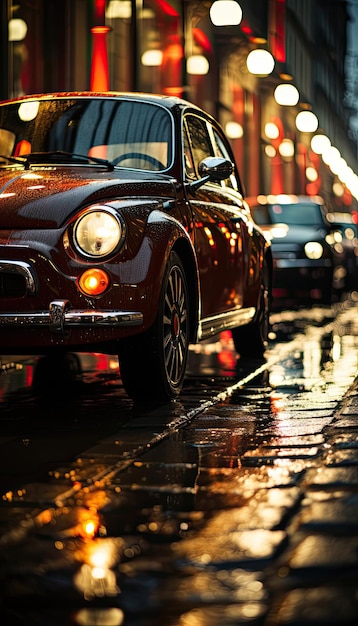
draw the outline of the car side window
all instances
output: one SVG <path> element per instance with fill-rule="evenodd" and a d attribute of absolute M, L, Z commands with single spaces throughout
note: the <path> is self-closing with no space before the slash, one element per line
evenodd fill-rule
<path fill-rule="evenodd" d="M 187 129 L 184 125 L 183 132 L 183 140 L 184 162 L 185 174 L 188 178 L 195 179 L 195 170 L 193 158 L 191 149 L 188 134 Z"/>
<path fill-rule="evenodd" d="M 215 155 L 208 131 L 207 124 L 205 120 L 195 115 L 187 115 L 185 119 L 188 136 L 184 141 L 185 163 L 187 176 L 192 177 L 194 172 L 197 178 L 199 177 L 198 166 L 203 159 Z"/>
<path fill-rule="evenodd" d="M 222 138 L 216 129 L 213 128 L 213 137 L 214 141 L 215 155 L 232 161 L 232 158 Z M 238 190 L 238 186 L 236 178 L 233 173 L 229 178 L 222 182 L 222 186 L 229 187 Z"/>

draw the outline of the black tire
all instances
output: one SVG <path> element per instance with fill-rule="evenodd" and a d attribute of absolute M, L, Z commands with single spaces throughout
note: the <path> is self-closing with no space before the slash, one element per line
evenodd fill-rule
<path fill-rule="evenodd" d="M 232 335 L 236 351 L 243 357 L 262 357 L 268 344 L 269 325 L 269 321 L 271 301 L 271 287 L 269 270 L 265 261 L 262 269 L 258 311 L 253 322 L 247 325 L 237 327 L 232 330 Z"/>
<path fill-rule="evenodd" d="M 157 318 L 152 328 L 144 334 L 136 336 L 125 341 L 119 353 L 120 372 L 124 387 L 128 395 L 134 399 L 144 401 L 157 400 L 166 401 L 176 397 L 180 393 L 185 375 L 189 344 L 189 301 L 187 281 L 182 263 L 178 255 L 173 251 L 170 256 L 163 280 Z"/>

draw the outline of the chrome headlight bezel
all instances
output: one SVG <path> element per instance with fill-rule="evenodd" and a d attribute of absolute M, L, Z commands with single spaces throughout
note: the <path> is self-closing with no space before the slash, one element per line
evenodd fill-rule
<path fill-rule="evenodd" d="M 83 258 L 88 260 L 100 262 L 104 261 L 114 256 L 122 246 L 126 235 L 126 230 L 125 223 L 116 211 L 110 207 L 98 204 L 90 206 L 74 219 L 68 233 L 68 237 L 75 252 Z M 98 219 L 98 224 L 94 223 Z"/>

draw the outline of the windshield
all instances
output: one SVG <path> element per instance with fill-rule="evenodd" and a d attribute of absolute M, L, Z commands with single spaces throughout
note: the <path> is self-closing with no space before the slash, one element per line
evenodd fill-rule
<path fill-rule="evenodd" d="M 323 218 L 320 205 L 313 203 L 298 202 L 293 204 L 277 204 L 257 206 L 252 209 L 252 212 L 255 222 L 260 225 L 284 223 L 290 225 L 315 225 L 322 226 L 323 222 Z"/>
<path fill-rule="evenodd" d="M 172 123 L 170 114 L 164 108 L 148 103 L 116 99 L 83 98 L 73 99 L 60 98 L 46 101 L 29 100 L 0 106 L 0 155 L 18 157 L 34 153 L 54 153 L 58 151 L 80 154 L 105 159 L 116 165 L 123 167 L 158 171 L 166 169 L 170 165 L 172 158 Z M 0 166 L 6 161 L 0 158 Z"/>

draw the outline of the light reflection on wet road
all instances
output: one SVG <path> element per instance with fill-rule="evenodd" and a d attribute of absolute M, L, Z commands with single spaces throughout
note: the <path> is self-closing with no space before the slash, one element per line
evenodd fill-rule
<path fill-rule="evenodd" d="M 287 564 L 276 565 L 289 546 L 293 548 L 300 535 L 291 532 L 298 509 L 302 505 L 305 478 L 331 448 L 323 430 L 331 424 L 336 406 L 356 377 L 358 336 L 355 303 L 349 302 L 330 308 L 278 313 L 272 316 L 272 339 L 265 359 L 260 362 L 236 361 L 229 334 L 222 334 L 219 342 L 202 344 L 191 351 L 188 378 L 181 398 L 168 406 L 134 405 L 126 396 L 115 372 L 117 362 L 102 355 L 81 356 L 84 373 L 67 396 L 57 388 L 43 398 L 32 397 L 33 361 L 2 360 L 0 411 L 1 487 L 0 526 L 0 614 L 7 624 L 163 626 L 235 626 L 246 624 L 260 626 L 296 623 L 275 618 L 270 596 L 276 589 L 272 580 L 286 578 Z"/>

